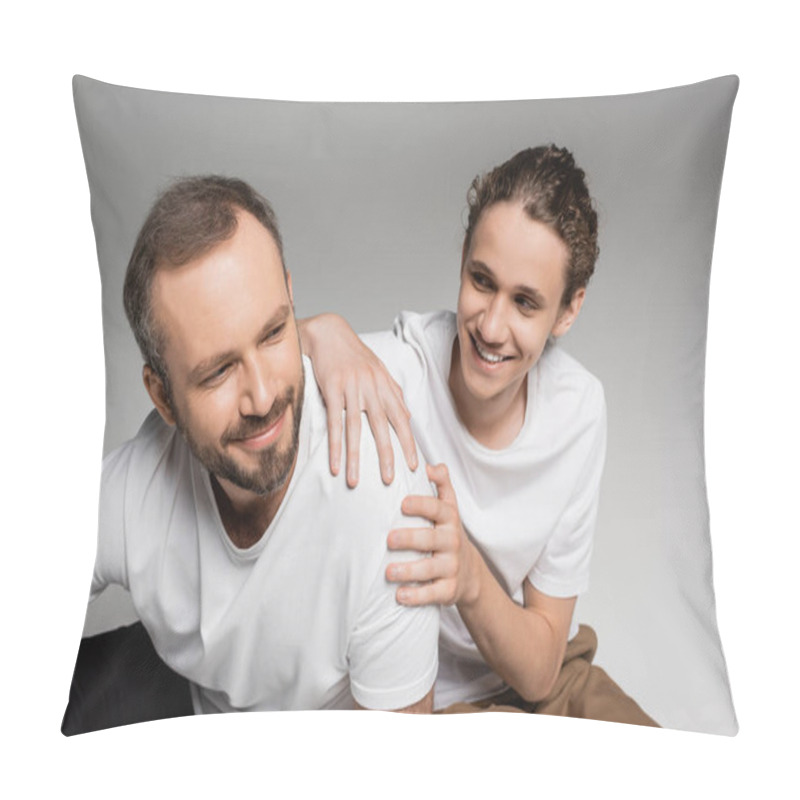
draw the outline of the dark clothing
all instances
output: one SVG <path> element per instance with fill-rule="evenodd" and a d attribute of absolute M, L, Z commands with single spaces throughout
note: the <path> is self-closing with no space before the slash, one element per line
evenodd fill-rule
<path fill-rule="evenodd" d="M 146 721 L 192 715 L 193 709 L 188 681 L 169 668 L 156 653 L 149 636 L 141 623 L 137 622 L 129 626 L 82 639 L 70 690 L 69 701 L 60 730 L 66 736 Z"/>

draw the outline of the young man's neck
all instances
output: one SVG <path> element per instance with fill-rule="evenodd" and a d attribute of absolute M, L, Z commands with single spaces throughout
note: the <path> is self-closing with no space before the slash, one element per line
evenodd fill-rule
<path fill-rule="evenodd" d="M 243 549 L 251 547 L 259 541 L 275 516 L 288 489 L 294 470 L 294 464 L 282 486 L 267 495 L 261 495 L 241 488 L 224 479 L 211 475 L 211 483 L 222 523 L 229 538 L 236 547 Z"/>
<path fill-rule="evenodd" d="M 464 382 L 460 367 L 459 346 L 457 337 L 453 345 L 448 385 L 459 417 L 473 438 L 483 445 L 491 449 L 503 449 L 512 443 L 521 429 L 524 422 L 527 400 L 527 379 L 523 378 L 522 383 L 517 388 L 488 399 L 476 399 L 469 392 Z"/>

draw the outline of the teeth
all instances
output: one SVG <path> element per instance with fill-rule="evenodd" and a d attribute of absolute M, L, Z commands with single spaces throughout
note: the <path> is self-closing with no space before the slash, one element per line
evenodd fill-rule
<path fill-rule="evenodd" d="M 497 355 L 489 353 L 485 351 L 475 342 L 475 346 L 477 351 L 482 359 L 490 363 L 499 363 L 505 359 L 505 357 L 501 355 Z"/>

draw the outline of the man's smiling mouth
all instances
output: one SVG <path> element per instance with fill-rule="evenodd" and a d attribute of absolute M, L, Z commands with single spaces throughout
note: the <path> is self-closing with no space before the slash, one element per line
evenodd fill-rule
<path fill-rule="evenodd" d="M 470 338 L 477 353 L 481 359 L 491 364 L 497 364 L 511 359 L 513 357 L 504 355 L 492 353 L 484 349 L 479 345 L 474 336 L 470 333 Z"/>

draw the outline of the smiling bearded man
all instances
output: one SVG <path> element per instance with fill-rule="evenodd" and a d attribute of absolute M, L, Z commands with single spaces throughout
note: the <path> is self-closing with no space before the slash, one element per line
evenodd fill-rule
<path fill-rule="evenodd" d="M 384 532 L 399 524 L 426 525 L 401 513 L 401 499 L 410 492 L 432 494 L 423 469 L 401 469 L 390 487 L 381 482 L 374 448 L 363 447 L 374 477 L 354 490 L 328 472 L 326 410 L 302 353 L 293 308 L 291 278 L 284 268 L 281 239 L 268 202 L 242 181 L 210 176 L 180 180 L 158 199 L 145 222 L 130 258 L 124 289 L 125 309 L 144 359 L 143 382 L 155 407 L 135 438 L 107 456 L 103 466 L 98 547 L 92 591 L 94 597 L 110 582 L 125 586 L 160 658 L 190 682 L 193 711 L 347 708 L 430 711 L 437 664 L 438 608 L 411 609 L 398 604 L 385 574 L 390 558 Z"/>

